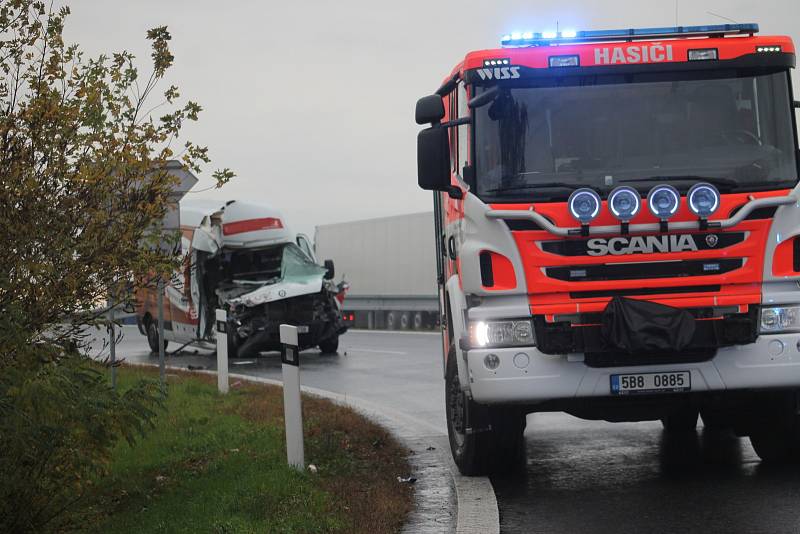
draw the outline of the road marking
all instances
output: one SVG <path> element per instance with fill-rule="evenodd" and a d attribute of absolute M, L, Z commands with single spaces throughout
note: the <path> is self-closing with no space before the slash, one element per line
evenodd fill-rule
<path fill-rule="evenodd" d="M 343 350 L 350 351 L 360 352 L 377 353 L 382 353 L 398 355 L 407 355 L 407 352 L 395 351 L 387 350 L 383 349 L 365 348 L 346 348 Z"/>
<path fill-rule="evenodd" d="M 429 335 L 441 336 L 441 332 L 437 331 L 406 331 L 384 330 L 355 329 L 354 329 L 350 328 L 347 331 L 347 333 L 363 334 L 386 334 L 409 335 L 424 335 L 431 336 Z"/>

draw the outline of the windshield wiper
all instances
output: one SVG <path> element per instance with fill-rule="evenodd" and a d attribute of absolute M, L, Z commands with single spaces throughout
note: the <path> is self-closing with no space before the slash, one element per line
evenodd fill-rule
<path fill-rule="evenodd" d="M 569 184 L 553 182 L 543 182 L 539 183 L 535 183 L 521 184 L 512 186 L 495 188 L 485 191 L 489 193 L 504 191 L 515 191 L 544 188 L 562 188 L 572 190 L 577 189 L 584 186 L 573 184 Z"/>
<path fill-rule="evenodd" d="M 702 181 L 707 182 L 719 187 L 730 189 L 734 189 L 742 185 L 740 181 L 719 177 L 713 177 L 694 175 L 659 175 L 640 178 L 635 178 L 620 180 L 621 183 L 651 182 L 660 181 Z"/>

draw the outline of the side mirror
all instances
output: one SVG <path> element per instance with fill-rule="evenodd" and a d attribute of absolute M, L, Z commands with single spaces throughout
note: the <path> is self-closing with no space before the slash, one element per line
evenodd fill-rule
<path fill-rule="evenodd" d="M 438 95 L 429 95 L 418 100 L 416 105 L 415 118 L 417 124 L 421 125 L 438 123 L 444 118 L 445 112 L 444 104 L 442 98 Z"/>
<path fill-rule="evenodd" d="M 440 191 L 448 191 L 451 184 L 450 170 L 449 137 L 447 129 L 438 125 L 419 131 L 417 146 L 418 172 L 418 181 L 419 187 L 425 190 Z"/>
<path fill-rule="evenodd" d="M 800 109 L 800 101 L 793 101 L 793 104 L 794 108 Z"/>
<path fill-rule="evenodd" d="M 328 259 L 324 261 L 324 266 L 327 271 L 324 276 L 324 279 L 328 280 L 332 280 L 334 278 L 335 274 L 334 264 L 333 260 Z"/>

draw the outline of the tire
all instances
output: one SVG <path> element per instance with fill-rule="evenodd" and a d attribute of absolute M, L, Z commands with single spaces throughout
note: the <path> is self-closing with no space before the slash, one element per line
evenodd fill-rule
<path fill-rule="evenodd" d="M 237 340 L 238 335 L 231 331 L 231 326 L 229 322 L 228 329 L 229 327 L 229 332 L 227 336 L 227 353 L 228 359 L 238 358 L 238 350 L 239 348 Z"/>
<path fill-rule="evenodd" d="M 691 433 L 696 431 L 699 413 L 698 409 L 690 408 L 683 408 L 673 413 L 666 417 L 661 419 L 664 429 L 667 433 L 676 434 Z"/>
<path fill-rule="evenodd" d="M 421 330 L 423 326 L 423 318 L 422 313 L 418 312 L 414 314 L 413 321 L 413 326 L 414 330 Z"/>
<path fill-rule="evenodd" d="M 717 432 L 719 433 L 733 430 L 734 426 L 731 421 L 730 418 L 713 412 L 703 411 L 701 415 L 702 420 L 705 431 L 713 432 Z"/>
<path fill-rule="evenodd" d="M 794 413 L 796 409 L 794 395 L 793 393 L 778 403 L 771 403 L 764 408 L 767 413 L 761 420 L 750 432 L 750 441 L 755 451 L 764 463 L 798 463 L 800 459 L 800 417 Z"/>
<path fill-rule="evenodd" d="M 389 312 L 386 316 L 386 328 L 389 330 L 394 330 L 395 328 L 395 317 L 394 312 Z"/>
<path fill-rule="evenodd" d="M 339 339 L 337 335 L 324 341 L 319 344 L 319 348 L 322 354 L 326 354 L 331 355 L 337 354 L 338 349 Z"/>
<path fill-rule="evenodd" d="M 521 465 L 525 452 L 523 434 L 525 427 L 525 414 L 514 407 L 499 407 L 495 408 L 479 404 L 471 400 L 461 389 L 457 368 L 455 350 L 451 347 L 447 362 L 445 396 L 448 435 L 453 458 L 461 473 L 466 476 L 481 476 L 493 474 L 504 474 Z"/>
<path fill-rule="evenodd" d="M 147 323 L 147 340 L 152 353 L 159 353 L 158 332 L 158 325 L 157 321 L 151 319 Z M 168 346 L 168 341 L 163 339 L 163 345 L 165 352 Z"/>
<path fill-rule="evenodd" d="M 411 321 L 408 313 L 403 313 L 400 318 L 400 329 L 403 330 L 408 330 Z"/>

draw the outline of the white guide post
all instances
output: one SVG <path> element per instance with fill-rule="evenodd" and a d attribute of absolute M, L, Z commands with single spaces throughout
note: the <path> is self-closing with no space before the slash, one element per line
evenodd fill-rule
<path fill-rule="evenodd" d="M 305 470 L 302 418 L 299 373 L 299 353 L 298 328 L 290 325 L 280 324 L 280 340 L 282 344 L 282 369 L 286 434 L 287 456 L 288 464 L 300 470 Z"/>
<path fill-rule="evenodd" d="M 117 376 L 116 375 L 116 336 L 114 320 L 114 308 L 115 304 L 112 296 L 108 299 L 109 313 L 109 344 L 111 368 L 111 379 L 112 389 L 116 389 Z"/>
<path fill-rule="evenodd" d="M 158 291 L 157 302 L 158 326 L 159 370 L 159 376 L 161 392 L 163 395 L 166 391 L 165 362 L 164 331 L 164 298 L 165 286 L 163 278 L 159 277 L 157 287 Z"/>
<path fill-rule="evenodd" d="M 220 393 L 228 393 L 229 389 L 228 364 L 228 343 L 227 312 L 223 309 L 216 309 L 216 316 L 217 369 L 218 381 L 218 389 Z"/>

